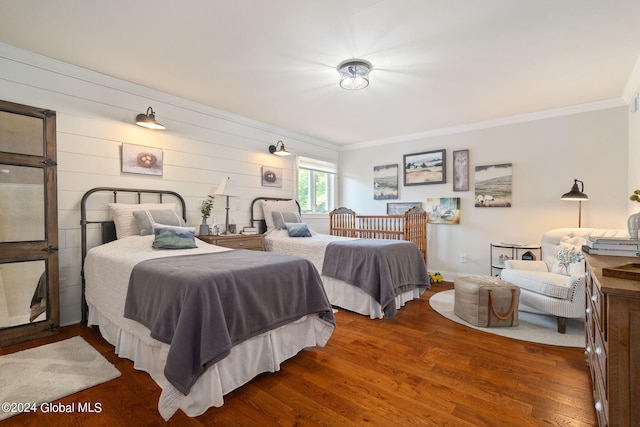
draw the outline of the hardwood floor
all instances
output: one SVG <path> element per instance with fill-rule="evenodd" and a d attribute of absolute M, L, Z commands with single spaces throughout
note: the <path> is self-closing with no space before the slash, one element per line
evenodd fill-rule
<path fill-rule="evenodd" d="M 283 364 L 279 372 L 261 375 L 226 397 L 224 407 L 210 409 L 201 417 L 189 418 L 180 410 L 166 424 L 156 411 L 160 390 L 146 373 L 134 370 L 132 361 L 118 358 L 96 330 L 77 325 L 65 327 L 58 336 L 0 349 L 1 355 L 78 335 L 82 336 L 122 372 L 122 377 L 59 400 L 65 404 L 81 402 L 100 403 L 103 410 L 98 414 L 21 414 L 1 422 L 0 426 L 202 426 L 356 426 L 360 425 L 379 426 L 590 426 L 597 425 L 586 358 L 582 349 L 556 347 L 512 340 L 472 329 L 448 320 L 431 309 L 427 301 L 433 293 L 453 287 L 449 282 L 435 285 L 418 300 L 408 303 L 392 321 L 374 320 L 342 310 L 336 314 L 337 328 L 326 347 L 305 351 Z"/>

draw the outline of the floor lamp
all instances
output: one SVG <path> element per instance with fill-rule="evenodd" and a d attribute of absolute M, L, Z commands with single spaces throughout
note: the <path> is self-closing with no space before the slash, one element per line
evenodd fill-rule
<path fill-rule="evenodd" d="M 229 229 L 229 197 L 233 197 L 237 196 L 237 193 L 235 181 L 231 180 L 228 176 L 228 178 L 222 180 L 222 181 L 214 193 L 214 195 L 219 196 L 226 196 L 226 209 L 225 226 L 225 230 L 221 235 L 229 235 L 233 234 Z"/>
<path fill-rule="evenodd" d="M 589 200 L 588 196 L 584 192 L 584 183 L 578 179 L 574 179 L 574 183 L 570 191 L 571 192 L 566 193 L 561 196 L 561 200 L 578 201 L 579 205 L 579 216 L 578 227 L 581 228 L 581 205 L 582 201 L 587 201 Z M 581 185 L 581 188 L 578 187 L 578 181 Z"/>

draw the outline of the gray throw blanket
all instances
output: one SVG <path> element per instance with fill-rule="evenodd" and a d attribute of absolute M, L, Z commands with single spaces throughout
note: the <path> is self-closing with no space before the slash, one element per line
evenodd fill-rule
<path fill-rule="evenodd" d="M 220 253 L 179 256 L 142 261 L 135 266 L 131 274 L 125 306 L 125 317 L 138 321 L 149 328 L 151 337 L 170 345 L 164 373 L 168 381 L 186 396 L 198 377 L 209 367 L 228 355 L 232 346 L 262 333 L 276 328 L 309 314 L 318 313 L 321 319 L 335 326 L 335 320 L 318 272 L 310 261 L 294 256 L 246 250 L 236 250 Z"/>
<path fill-rule="evenodd" d="M 414 243 L 405 241 L 374 239 L 358 239 L 354 240 L 332 242 L 328 244 L 325 253 L 322 275 L 338 279 L 358 287 L 376 300 L 380 304 L 387 319 L 392 318 L 397 312 L 395 297 L 401 293 L 419 287 L 428 289 L 430 285 L 426 268 L 421 252 Z"/>

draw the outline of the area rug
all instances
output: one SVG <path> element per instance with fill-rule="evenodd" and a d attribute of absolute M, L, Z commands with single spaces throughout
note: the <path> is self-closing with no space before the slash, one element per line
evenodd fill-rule
<path fill-rule="evenodd" d="M 82 338 L 78 336 L 69 339 L 6 355 L 0 357 L 0 401 L 3 405 L 0 409 L 0 420 L 17 415 L 18 405 L 26 402 L 33 403 L 39 408 L 41 404 L 51 402 L 118 377 L 122 374 L 98 352 Z M 16 403 L 11 407 L 6 404 Z"/>
<path fill-rule="evenodd" d="M 565 334 L 558 333 L 556 320 L 554 316 L 547 315 L 520 310 L 518 314 L 518 327 L 497 327 L 487 328 L 475 326 L 465 321 L 454 314 L 454 290 L 448 290 L 437 293 L 430 298 L 430 306 L 437 312 L 447 318 L 460 324 L 482 331 L 514 339 L 565 347 L 585 347 L 585 337 L 584 322 L 579 319 L 569 319 L 567 323 L 567 330 Z"/>

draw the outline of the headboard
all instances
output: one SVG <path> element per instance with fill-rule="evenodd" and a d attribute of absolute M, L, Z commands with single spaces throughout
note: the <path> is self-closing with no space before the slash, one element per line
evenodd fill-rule
<path fill-rule="evenodd" d="M 250 207 L 251 211 L 250 223 L 252 227 L 257 227 L 260 234 L 265 233 L 267 229 L 266 222 L 264 218 L 255 218 L 255 206 L 256 202 L 263 201 L 287 201 L 293 199 L 287 198 L 261 197 L 259 197 L 254 199 L 251 203 Z M 300 205 L 296 199 L 295 201 L 298 208 L 298 213 L 301 213 Z"/>
<path fill-rule="evenodd" d="M 166 195 L 172 202 L 176 201 L 180 204 L 183 219 L 187 222 L 186 207 L 184 199 L 179 193 L 173 191 L 163 190 L 121 188 L 107 187 L 97 187 L 86 192 L 81 199 L 81 218 L 80 222 L 81 226 L 82 261 L 81 268 L 82 290 L 82 321 L 85 325 L 87 321 L 87 310 L 84 293 L 85 287 L 84 261 L 88 250 L 87 243 L 87 226 L 90 224 L 100 224 L 101 234 L 101 243 L 106 243 L 116 239 L 116 232 L 113 220 L 87 220 L 87 205 L 91 197 L 95 196 L 98 200 L 107 193 L 111 194 L 108 202 L 103 202 L 103 206 L 106 207 L 106 203 L 111 202 L 115 203 L 118 202 L 118 194 L 122 194 L 135 195 L 135 203 L 141 204 L 143 196 L 151 196 L 155 198 L 154 203 L 164 203 L 163 199 Z M 126 203 L 132 203 L 128 199 Z"/>

